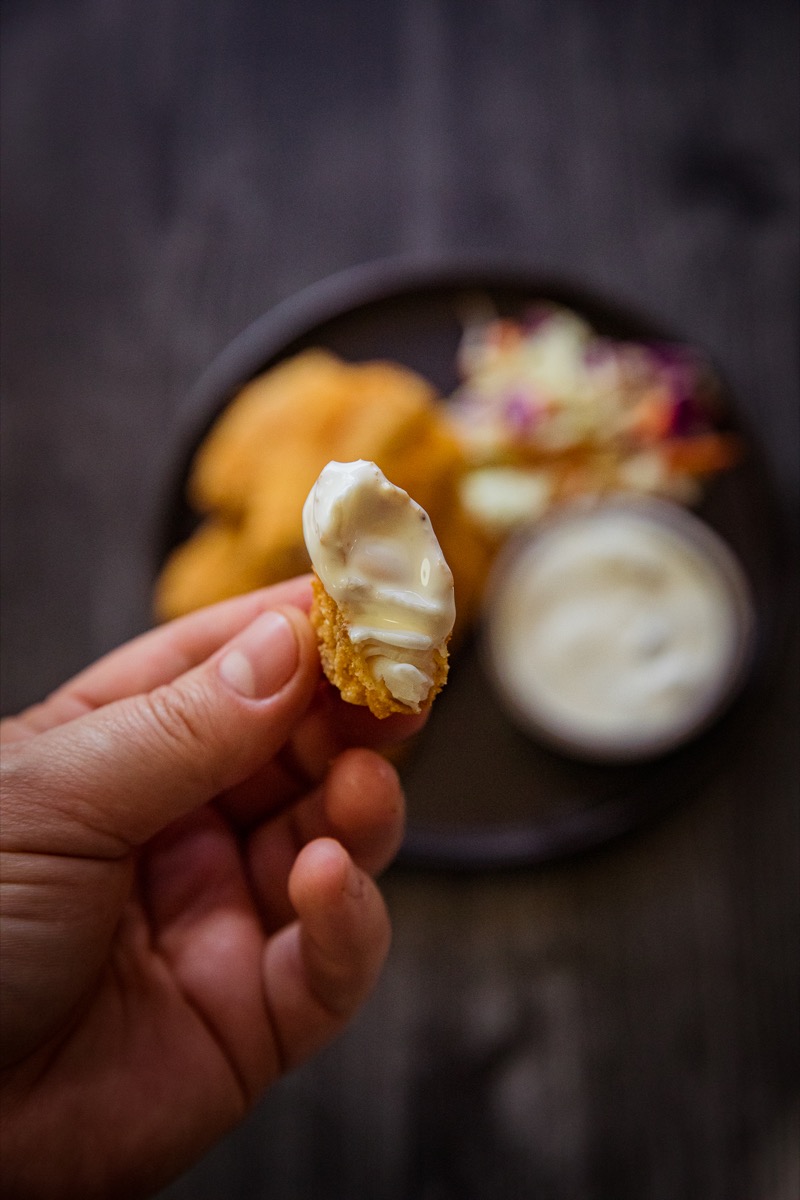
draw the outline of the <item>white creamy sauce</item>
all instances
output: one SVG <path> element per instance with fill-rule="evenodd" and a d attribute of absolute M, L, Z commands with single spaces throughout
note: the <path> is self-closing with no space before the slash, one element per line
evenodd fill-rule
<path fill-rule="evenodd" d="M 453 578 L 426 513 L 406 492 L 390 483 L 374 463 L 360 460 L 349 463 L 330 462 L 322 471 L 306 501 L 303 512 L 304 537 L 313 566 L 323 586 L 345 616 L 351 641 L 360 648 L 376 679 L 382 679 L 395 699 L 418 709 L 433 684 L 434 650 L 444 651 L 455 620 Z"/>
<path fill-rule="evenodd" d="M 496 672 L 513 706 L 556 736 L 601 751 L 663 743 L 681 736 L 715 704 L 730 678 L 731 667 L 741 647 L 741 617 L 727 576 L 697 544 L 668 525 L 619 508 L 571 519 L 528 543 L 509 567 L 497 593 L 491 623 L 491 645 Z"/>

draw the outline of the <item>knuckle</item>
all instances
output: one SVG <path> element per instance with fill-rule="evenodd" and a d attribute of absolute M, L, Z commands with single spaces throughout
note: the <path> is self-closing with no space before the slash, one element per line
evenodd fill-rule
<path fill-rule="evenodd" d="M 148 694 L 145 700 L 145 715 L 151 730 L 161 748 L 172 758 L 179 757 L 187 770 L 205 777 L 208 772 L 208 762 L 214 760 L 219 739 L 210 710 L 210 705 L 200 689 L 184 690 L 171 685 L 165 685 Z"/>

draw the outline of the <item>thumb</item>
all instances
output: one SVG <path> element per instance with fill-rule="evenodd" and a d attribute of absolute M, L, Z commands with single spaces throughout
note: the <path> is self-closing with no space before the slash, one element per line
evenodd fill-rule
<path fill-rule="evenodd" d="M 167 824 L 251 775 L 277 753 L 310 703 L 320 673 L 316 639 L 307 616 L 298 609 L 266 611 L 204 663 L 151 692 L 119 700 L 19 744 L 12 743 L 4 753 L 3 771 L 8 800 L 4 816 L 4 841 L 11 848 L 107 857 L 119 855 L 147 840 Z"/>

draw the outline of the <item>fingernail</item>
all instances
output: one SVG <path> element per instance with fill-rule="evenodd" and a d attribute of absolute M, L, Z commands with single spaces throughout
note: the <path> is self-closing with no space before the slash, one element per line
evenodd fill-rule
<path fill-rule="evenodd" d="M 219 663 L 219 674 L 231 689 L 248 699 L 265 699 L 277 693 L 291 678 L 297 668 L 299 656 L 297 639 L 291 624 L 283 614 L 276 612 L 267 612 L 262 614 L 236 638 Z"/>

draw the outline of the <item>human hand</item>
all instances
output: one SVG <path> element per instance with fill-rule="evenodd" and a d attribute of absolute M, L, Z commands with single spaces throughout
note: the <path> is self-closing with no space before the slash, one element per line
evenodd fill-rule
<path fill-rule="evenodd" d="M 423 720 L 398 717 L 379 723 L 366 711 L 347 706 L 320 677 L 315 637 L 307 616 L 311 590 L 306 578 L 228 601 L 146 634 L 104 658 L 36 707 L 3 723 L 2 1021 L 0 1047 L 0 1125 L 6 1186 L 14 1197 L 123 1197 L 147 1194 L 180 1172 L 244 1115 L 266 1085 L 317 1050 L 344 1026 L 372 988 L 388 948 L 390 924 L 372 875 L 385 867 L 397 849 L 402 832 L 403 796 L 393 767 L 365 745 L 414 733 Z"/>

